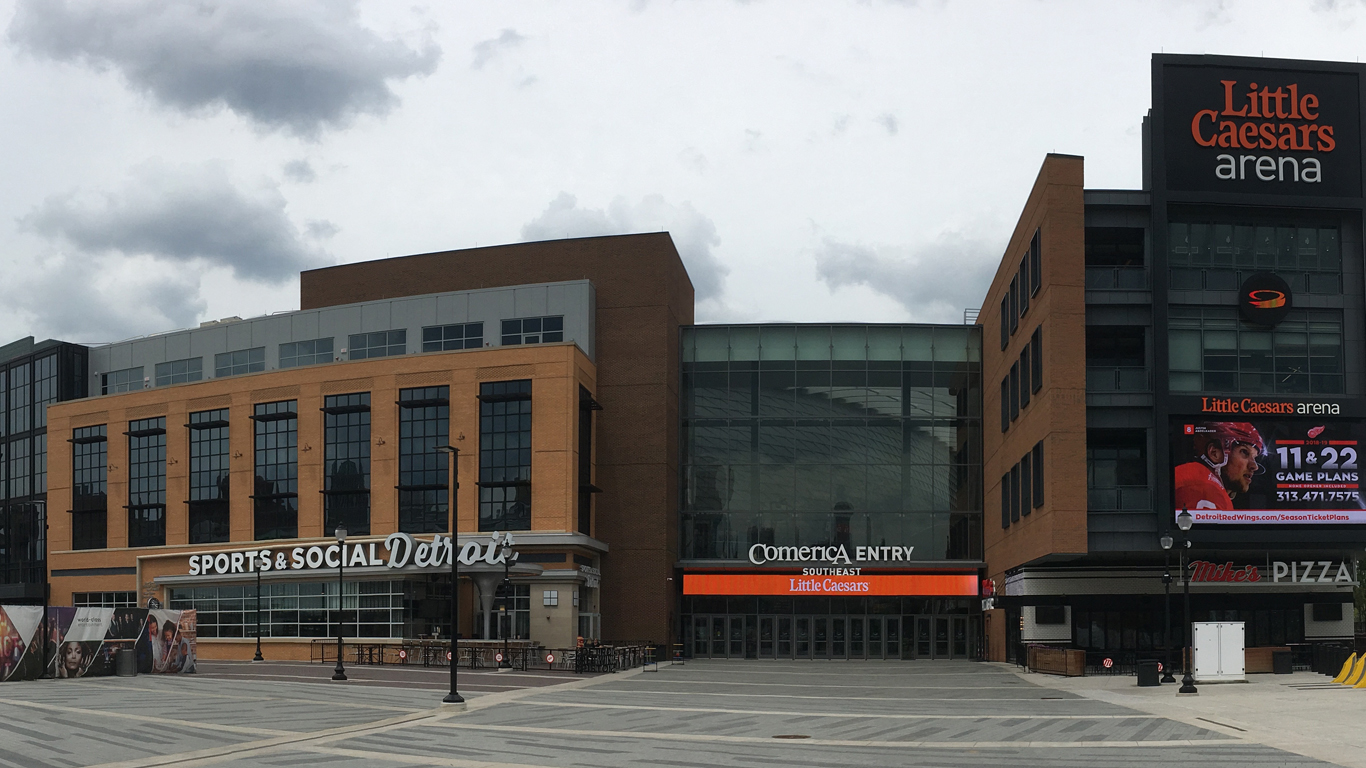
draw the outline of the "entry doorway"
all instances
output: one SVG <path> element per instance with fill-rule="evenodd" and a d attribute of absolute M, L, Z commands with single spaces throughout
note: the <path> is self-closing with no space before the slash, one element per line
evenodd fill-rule
<path fill-rule="evenodd" d="M 975 656 L 976 637 L 969 616 L 955 615 L 945 616 L 941 615 L 933 616 L 921 615 L 907 618 L 913 631 L 905 644 L 905 657 L 915 659 L 965 659 Z"/>
<path fill-rule="evenodd" d="M 740 659 L 969 659 L 976 656 L 981 617 L 968 615 L 780 615 L 694 614 L 691 619 L 692 654 L 695 658 Z"/>
<path fill-rule="evenodd" d="M 896 659 L 901 657 L 902 617 L 866 616 L 759 616 L 758 621 L 758 657 L 788 659 Z"/>

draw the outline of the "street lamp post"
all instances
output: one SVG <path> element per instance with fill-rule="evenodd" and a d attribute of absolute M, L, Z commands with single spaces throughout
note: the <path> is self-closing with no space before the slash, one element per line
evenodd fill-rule
<path fill-rule="evenodd" d="M 344 543 L 347 535 L 346 527 L 339 523 L 334 531 L 340 548 L 338 594 L 337 661 L 332 680 L 337 681 L 347 681 L 343 662 L 344 647 L 343 638 L 343 621 L 342 617 L 344 604 L 343 593 L 345 557 Z"/>
<path fill-rule="evenodd" d="M 457 672 L 459 660 L 458 647 L 458 613 L 458 509 L 456 492 L 459 488 L 458 477 L 458 448 L 447 446 L 436 446 L 436 450 L 451 455 L 451 472 L 448 476 L 447 490 L 451 521 L 451 598 L 450 603 L 451 633 L 450 691 L 442 700 L 446 703 L 464 703 L 464 699 L 457 691 Z"/>
<path fill-rule="evenodd" d="M 1186 633 L 1185 651 L 1186 659 L 1183 663 L 1184 675 L 1178 693 L 1185 694 L 1193 694 L 1198 693 L 1193 677 L 1191 668 L 1193 664 L 1193 627 L 1191 623 L 1190 606 L 1190 574 L 1186 572 L 1185 559 L 1185 550 L 1191 547 L 1189 532 L 1193 523 L 1193 517 L 1188 510 L 1183 510 L 1177 517 L 1177 524 L 1183 535 L 1184 545 L 1180 551 L 1180 559 L 1184 598 L 1184 626 Z"/>
<path fill-rule="evenodd" d="M 1160 540 L 1160 544 L 1164 552 L 1164 569 L 1162 580 L 1164 587 L 1164 632 L 1163 636 L 1164 670 L 1160 683 L 1174 683 L 1175 679 L 1172 673 L 1171 644 L 1170 587 L 1172 579 L 1170 571 L 1170 550 L 1174 543 L 1172 536 L 1168 533 L 1163 535 Z"/>
<path fill-rule="evenodd" d="M 255 608 L 256 616 L 256 647 L 253 662 L 260 662 L 264 661 L 261 648 L 261 566 L 259 554 L 253 553 L 253 559 L 255 560 L 254 569 L 256 572 L 256 604 Z"/>
<path fill-rule="evenodd" d="M 506 536 L 501 545 L 501 551 L 505 572 L 503 582 L 504 598 L 500 606 L 500 620 L 499 625 L 503 635 L 504 643 L 503 657 L 498 668 L 511 668 L 509 642 L 509 636 L 512 628 L 510 622 L 511 614 L 507 612 L 508 602 L 513 598 L 510 577 L 511 546 Z"/>

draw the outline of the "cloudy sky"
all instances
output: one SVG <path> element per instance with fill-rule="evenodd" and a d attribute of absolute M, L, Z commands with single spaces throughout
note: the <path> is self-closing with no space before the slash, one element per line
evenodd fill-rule
<path fill-rule="evenodd" d="M 402 3 L 253 0 L 0 0 L 0 269 L 0 342 L 27 335 L 99 343 L 211 320 L 298 308 L 298 271 L 310 267 L 489 244 L 612 233 L 670 231 L 690 269 L 703 321 L 957 321 L 980 297 L 1045 152 L 1084 154 L 1091 188 L 1140 185 L 1139 121 L 1149 106 L 1149 56 L 1156 51 L 1357 60 L 1366 36 L 1366 2 L 969 2 L 641 0 Z"/>

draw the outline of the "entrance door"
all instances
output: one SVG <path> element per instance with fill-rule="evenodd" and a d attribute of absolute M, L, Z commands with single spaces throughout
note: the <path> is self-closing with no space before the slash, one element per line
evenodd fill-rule
<path fill-rule="evenodd" d="M 763 616 L 759 618 L 759 635 L 758 658 L 774 658 L 774 633 L 775 617 L 769 616 Z"/>
<path fill-rule="evenodd" d="M 812 649 L 814 658 L 830 658 L 829 625 L 830 621 L 829 617 L 812 617 Z"/>
<path fill-rule="evenodd" d="M 864 617 L 848 617 L 849 627 L 849 658 L 864 658 L 866 653 L 865 622 Z"/>
<path fill-rule="evenodd" d="M 812 617 L 796 617 L 795 622 L 795 657 L 799 659 L 810 659 L 812 655 Z"/>
<path fill-rule="evenodd" d="M 867 659 L 882 659 L 884 655 L 883 645 L 884 631 L 884 618 L 870 615 L 867 620 Z"/>
<path fill-rule="evenodd" d="M 920 659 L 928 659 L 933 658 L 932 645 L 932 617 L 926 616 L 916 616 L 915 623 L 914 657 Z"/>
<path fill-rule="evenodd" d="M 847 619 L 844 617 L 831 617 L 831 649 L 830 656 L 833 658 L 846 658 L 848 654 L 847 629 Z"/>
<path fill-rule="evenodd" d="M 744 616 L 731 616 L 729 619 L 730 630 L 729 631 L 729 643 L 728 658 L 744 658 Z"/>
<path fill-rule="evenodd" d="M 900 629 L 901 621 L 899 617 L 889 617 L 885 619 L 885 647 L 884 658 L 893 659 L 897 659 L 901 658 L 901 644 Z"/>
<path fill-rule="evenodd" d="M 935 616 L 934 621 L 934 658 L 941 659 L 945 659 L 950 658 L 950 618 L 945 616 Z"/>
<path fill-rule="evenodd" d="M 776 650 L 778 658 L 789 659 L 793 657 L 793 618 L 789 616 L 781 616 L 777 618 L 777 637 Z"/>
<path fill-rule="evenodd" d="M 710 656 L 709 632 L 709 617 L 696 615 L 693 619 L 693 630 L 692 637 L 694 658 L 706 658 Z"/>
<path fill-rule="evenodd" d="M 959 659 L 968 658 L 969 654 L 968 616 L 953 616 L 952 621 L 952 657 Z"/>
<path fill-rule="evenodd" d="M 711 647 L 710 656 L 713 658 L 726 658 L 726 616 L 712 616 L 711 621 L 712 630 L 711 633 Z"/>

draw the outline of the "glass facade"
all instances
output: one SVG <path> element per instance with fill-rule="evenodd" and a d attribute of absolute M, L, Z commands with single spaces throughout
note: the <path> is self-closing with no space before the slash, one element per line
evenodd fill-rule
<path fill-rule="evenodd" d="M 480 488 L 479 531 L 531 530 L 531 380 L 484 383 L 480 385 Z"/>
<path fill-rule="evenodd" d="M 1204 392 L 1261 394 L 1340 394 L 1344 392 L 1343 315 L 1341 310 L 1293 310 L 1273 329 L 1250 325 L 1240 318 L 1235 307 L 1171 306 L 1169 313 L 1169 383 L 1172 392 Z"/>
<path fill-rule="evenodd" d="M 1237 290 L 1244 278 L 1256 272 L 1271 271 L 1284 278 L 1294 292 L 1301 293 L 1335 295 L 1341 293 L 1341 258 L 1338 228 L 1332 227 L 1296 226 L 1273 226 L 1212 222 L 1194 222 L 1169 224 L 1168 256 L 1172 290 Z"/>
<path fill-rule="evenodd" d="M 165 417 L 131 421 L 128 426 L 129 475 L 128 494 L 128 543 L 130 547 L 163 546 L 166 542 L 166 442 Z"/>
<path fill-rule="evenodd" d="M 229 409 L 190 413 L 190 468 L 189 539 L 192 544 L 226 542 L 230 540 L 229 483 Z"/>
<path fill-rule="evenodd" d="M 334 532 L 340 524 L 352 535 L 369 535 L 370 529 L 370 393 L 325 396 L 324 403 L 325 456 L 324 497 L 324 532 Z"/>
<path fill-rule="evenodd" d="M 344 583 L 340 610 L 338 606 L 336 581 L 264 584 L 261 589 L 260 604 L 262 637 L 303 638 L 335 637 L 339 627 L 347 637 L 396 638 L 408 636 L 404 631 L 405 596 L 410 601 L 415 587 L 413 581 L 348 581 Z M 248 585 L 178 588 L 170 590 L 168 607 L 174 610 L 193 609 L 198 610 L 198 636 L 202 638 L 229 638 L 256 637 L 256 587 Z"/>
<path fill-rule="evenodd" d="M 296 538 L 298 534 L 298 467 L 297 402 L 293 400 L 258 404 L 254 408 L 254 527 L 256 540 Z"/>
<path fill-rule="evenodd" d="M 745 325 L 683 328 L 681 547 L 684 559 L 742 559 L 751 545 L 914 545 L 916 560 L 981 559 L 981 330 L 973 326 L 872 325 Z"/>

